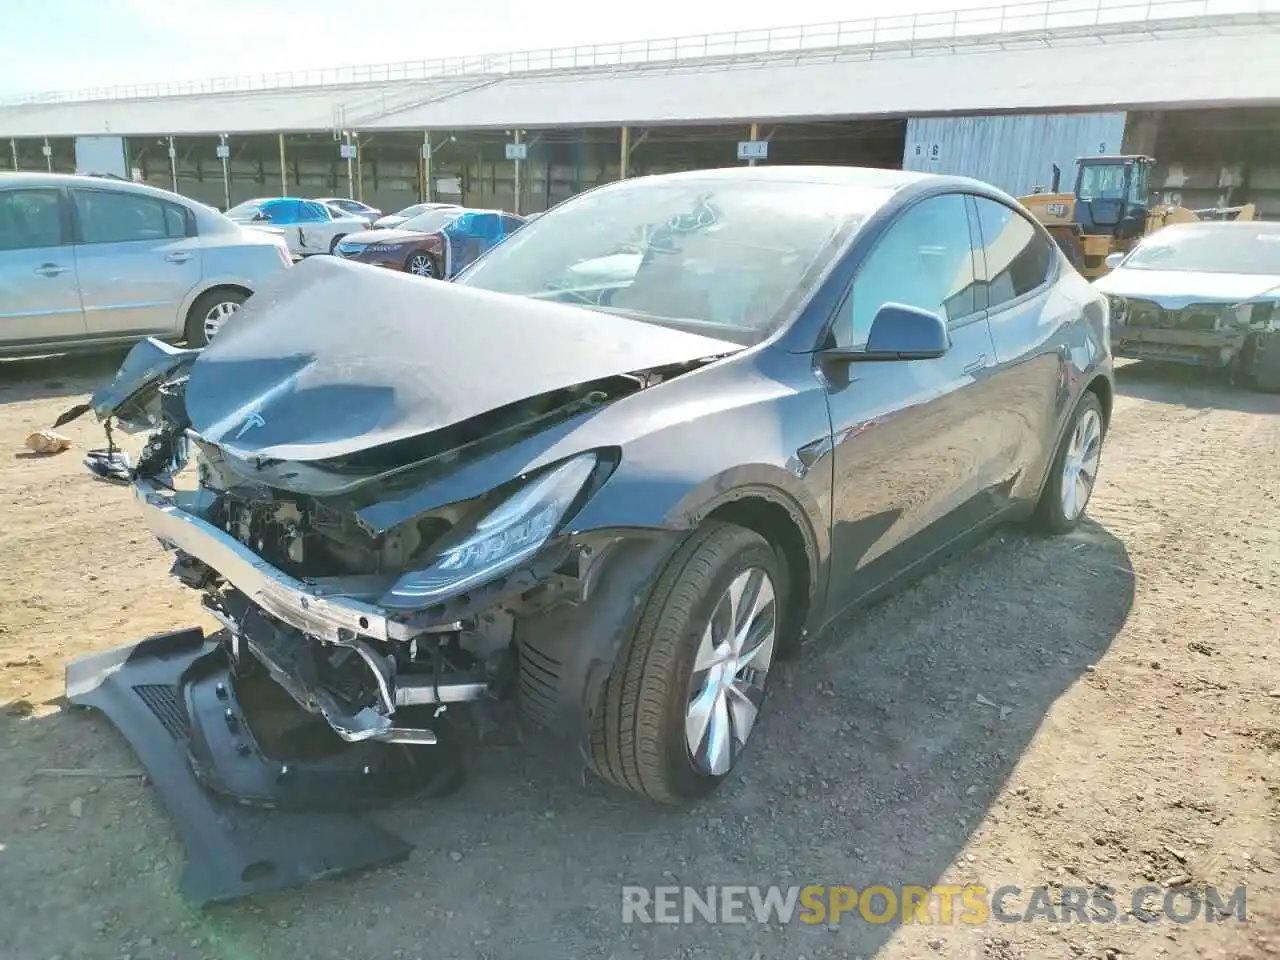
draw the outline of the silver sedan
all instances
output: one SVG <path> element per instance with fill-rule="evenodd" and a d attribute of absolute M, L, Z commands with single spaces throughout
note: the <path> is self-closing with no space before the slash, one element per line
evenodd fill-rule
<path fill-rule="evenodd" d="M 170 192 L 133 183 L 57 174 L 0 173 L 0 355 L 25 355 L 126 343 L 149 336 L 203 346 L 259 285 L 293 265 L 283 238 L 268 231 L 240 227 L 213 209 Z"/>

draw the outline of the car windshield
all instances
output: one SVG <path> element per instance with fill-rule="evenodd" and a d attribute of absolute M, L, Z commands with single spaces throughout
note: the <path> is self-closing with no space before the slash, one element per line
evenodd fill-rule
<path fill-rule="evenodd" d="M 1123 265 L 1126 269 L 1222 273 L 1280 276 L 1280 225 L 1259 225 L 1253 226 L 1199 226 L 1166 228 L 1145 241 L 1133 251 Z"/>
<path fill-rule="evenodd" d="M 462 274 L 457 282 L 491 291 L 564 302 L 748 344 L 761 340 L 794 314 L 853 228 L 888 198 L 887 189 L 795 182 L 685 178 L 663 181 L 632 180 L 567 201 L 528 224 Z"/>
<path fill-rule="evenodd" d="M 226 214 L 229 218 L 251 220 L 262 213 L 263 201 L 246 201 L 229 209 Z"/>
<path fill-rule="evenodd" d="M 430 233 L 438 231 L 447 226 L 459 216 L 460 210 L 429 210 L 424 213 L 413 217 L 401 224 L 400 229 Z"/>
<path fill-rule="evenodd" d="M 395 216 L 410 218 L 418 215 L 432 208 L 425 204 L 417 204 L 405 208 L 397 212 Z"/>

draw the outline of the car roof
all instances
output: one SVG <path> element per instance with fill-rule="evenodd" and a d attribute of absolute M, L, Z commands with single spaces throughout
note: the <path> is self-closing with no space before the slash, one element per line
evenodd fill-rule
<path fill-rule="evenodd" d="M 0 188 L 16 186 L 57 188 L 68 187 L 79 187 L 116 190 L 188 202 L 194 202 L 190 199 L 163 189 L 134 181 L 108 177 L 27 171 L 0 171 Z"/>

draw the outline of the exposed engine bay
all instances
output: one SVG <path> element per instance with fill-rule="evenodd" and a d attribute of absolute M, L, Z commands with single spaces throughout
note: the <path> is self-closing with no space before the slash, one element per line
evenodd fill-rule
<path fill-rule="evenodd" d="M 515 623 L 561 603 L 578 602 L 608 539 L 590 535 L 556 541 L 555 528 L 576 502 L 609 476 L 610 450 L 578 456 L 530 481 L 518 478 L 483 496 L 427 511 L 386 529 L 374 529 L 360 511 L 384 498 L 411 465 L 416 485 L 497 447 L 680 375 L 697 363 L 681 363 L 575 385 L 478 415 L 428 437 L 415 437 L 321 464 L 245 459 L 209 441 L 191 425 L 184 402 L 190 358 L 150 340 L 134 349 L 176 363 L 175 373 L 144 386 L 106 418 L 109 458 L 118 463 L 111 424 L 131 432 L 151 428 L 135 467 L 110 479 L 130 482 L 152 530 L 175 554 L 172 575 L 201 594 L 204 607 L 224 626 L 227 652 L 239 669 L 263 668 L 303 709 L 323 717 L 343 740 L 428 745 L 436 743 L 433 719 L 450 705 L 509 699 L 517 677 Z M 516 522 L 486 539 L 476 531 L 505 508 Z M 490 575 L 484 565 L 512 548 L 517 559 Z M 531 489 L 547 497 L 523 504 Z M 473 566 L 485 576 L 467 578 Z"/>
<path fill-rule="evenodd" d="M 1117 356 L 1226 368 L 1234 367 L 1246 374 L 1251 373 L 1261 340 L 1280 331 L 1280 312 L 1274 299 L 1240 303 L 1226 302 L 1204 302 L 1166 307 L 1154 299 L 1110 295 L 1112 344 Z"/>

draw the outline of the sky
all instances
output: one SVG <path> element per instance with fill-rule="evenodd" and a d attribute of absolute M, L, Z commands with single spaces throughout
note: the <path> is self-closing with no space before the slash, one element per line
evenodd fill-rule
<path fill-rule="evenodd" d="M 349 0 L 0 0 L 0 97 L 40 91 L 199 79 L 236 74 L 306 69 L 678 36 L 988 6 L 974 0 L 796 0 L 783 4 L 761 0 L 645 0 L 641 3 L 559 0 L 549 4 L 532 4 L 524 0 L 480 0 L 474 3 L 384 3 Z"/>

